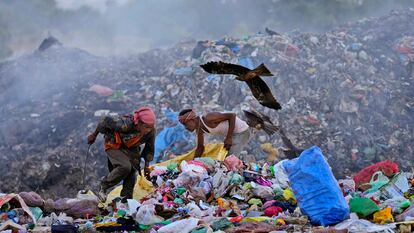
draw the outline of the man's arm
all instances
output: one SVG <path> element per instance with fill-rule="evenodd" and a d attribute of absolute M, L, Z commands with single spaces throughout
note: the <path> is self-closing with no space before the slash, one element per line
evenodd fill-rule
<path fill-rule="evenodd" d="M 127 132 L 135 130 L 127 120 L 120 117 L 114 117 L 106 116 L 101 119 L 96 128 L 94 132 L 88 136 L 88 144 L 93 144 L 97 137 L 99 133 L 103 134 L 113 132 L 118 132 L 127 133 Z"/>
<path fill-rule="evenodd" d="M 195 158 L 199 157 L 203 154 L 204 150 L 204 134 L 202 130 L 203 129 L 198 129 L 197 132 L 197 143 L 195 153 Z"/>
<path fill-rule="evenodd" d="M 142 157 L 143 157 L 145 161 L 144 168 L 144 173 L 148 180 L 149 178 L 149 172 L 150 174 L 149 167 L 149 163 L 153 160 L 154 156 L 155 142 L 155 137 L 156 133 L 155 129 L 148 134 L 150 134 L 145 144 L 144 148 L 142 152 Z"/>
<path fill-rule="evenodd" d="M 102 118 L 101 119 L 98 124 L 93 133 L 88 136 L 88 144 L 93 144 L 95 141 L 99 133 L 100 133 L 104 134 L 113 130 L 115 123 L 112 117 L 106 116 Z"/>

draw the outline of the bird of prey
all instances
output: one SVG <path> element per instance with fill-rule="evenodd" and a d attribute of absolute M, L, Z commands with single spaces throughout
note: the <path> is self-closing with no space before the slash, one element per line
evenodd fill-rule
<path fill-rule="evenodd" d="M 255 128 L 259 130 L 264 130 L 268 135 L 272 135 L 274 133 L 279 130 L 279 128 L 273 124 L 269 117 L 256 111 L 252 110 L 251 111 L 243 110 L 244 114 L 247 119 L 247 124 L 251 127 Z"/>
<path fill-rule="evenodd" d="M 271 36 L 275 35 L 279 36 L 282 35 L 266 27 L 265 30 L 266 33 Z"/>
<path fill-rule="evenodd" d="M 213 74 L 228 74 L 237 75 L 236 79 L 240 81 L 245 81 L 249 87 L 254 97 L 258 100 L 260 104 L 266 107 L 277 110 L 281 109 L 281 106 L 276 100 L 272 94 L 270 89 L 260 76 L 274 76 L 266 67 L 263 63 L 254 69 L 252 70 L 243 66 L 239 65 L 222 62 L 219 62 L 209 62 L 200 66 L 207 72 Z"/>

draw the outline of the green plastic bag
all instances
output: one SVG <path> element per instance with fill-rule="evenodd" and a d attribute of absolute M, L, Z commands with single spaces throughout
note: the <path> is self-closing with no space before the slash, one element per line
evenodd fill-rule
<path fill-rule="evenodd" d="M 386 176 L 380 171 L 376 171 L 372 176 L 371 181 L 370 179 L 371 188 L 365 191 L 365 193 L 372 193 L 377 192 L 380 188 L 389 183 L 390 180 L 389 180 L 387 176 Z"/>
<path fill-rule="evenodd" d="M 187 190 L 183 187 L 178 187 L 176 190 L 178 195 L 181 195 L 185 193 L 186 191 Z"/>
<path fill-rule="evenodd" d="M 43 211 L 38 207 L 30 207 L 30 209 L 32 213 L 36 220 L 37 222 L 43 215 Z"/>
<path fill-rule="evenodd" d="M 253 205 L 262 206 L 263 204 L 261 200 L 256 198 L 253 198 L 249 200 L 248 203 L 248 204 Z"/>
<path fill-rule="evenodd" d="M 195 229 L 190 232 L 191 233 L 207 233 L 207 231 L 208 229 L 204 227 L 203 227 L 199 229 Z"/>
<path fill-rule="evenodd" d="M 362 217 L 366 217 L 375 212 L 380 210 L 376 203 L 370 199 L 369 198 L 361 197 L 353 197 L 355 198 L 351 198 L 349 202 L 350 207 L 350 211 L 357 214 L 358 216 Z"/>
<path fill-rule="evenodd" d="M 273 165 L 269 167 L 270 172 L 271 170 L 272 177 L 276 176 L 275 175 L 274 165 L 273 167 Z"/>
<path fill-rule="evenodd" d="M 167 165 L 167 169 L 171 171 L 171 170 L 175 170 L 178 166 L 178 164 L 176 163 L 171 163 Z"/>
<path fill-rule="evenodd" d="M 212 225 L 211 225 L 214 231 L 223 230 L 227 229 L 228 228 L 233 226 L 233 224 L 226 218 L 222 218 L 212 223 Z"/>
<path fill-rule="evenodd" d="M 233 173 L 230 180 L 230 184 L 240 184 L 244 182 L 244 178 L 239 174 L 237 173 Z"/>

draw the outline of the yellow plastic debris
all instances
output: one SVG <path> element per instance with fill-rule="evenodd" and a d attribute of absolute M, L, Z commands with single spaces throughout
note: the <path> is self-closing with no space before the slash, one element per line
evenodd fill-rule
<path fill-rule="evenodd" d="M 292 190 L 290 189 L 285 189 L 283 192 L 283 196 L 285 200 L 290 201 L 295 204 L 297 202 L 295 198 Z"/>
<path fill-rule="evenodd" d="M 374 212 L 373 218 L 374 222 L 381 224 L 385 224 L 394 222 L 394 220 L 392 214 L 392 209 L 389 207 L 388 207 L 384 209 L 376 212 L 375 214 Z"/>
<path fill-rule="evenodd" d="M 276 225 L 280 225 L 278 226 L 282 225 L 286 225 L 286 223 L 284 219 L 280 218 L 278 219 L 276 219 Z"/>
<path fill-rule="evenodd" d="M 215 160 L 223 161 L 227 155 L 228 151 L 224 148 L 223 144 L 206 144 L 205 147 L 204 152 L 201 157 L 207 157 L 211 158 Z M 195 147 L 194 149 L 187 153 L 176 157 L 170 160 L 159 163 L 150 167 L 150 169 L 151 169 L 156 166 L 166 166 L 171 163 L 175 163 L 180 164 L 182 160 L 188 161 L 194 159 L 195 151 Z"/>
<path fill-rule="evenodd" d="M 241 222 L 261 222 L 270 220 L 273 218 L 262 216 L 258 216 L 260 217 L 247 217 L 243 218 Z"/>
<path fill-rule="evenodd" d="M 94 224 L 95 229 L 96 228 L 101 227 L 108 227 L 117 226 L 121 226 L 123 225 L 116 222 L 106 222 L 104 223 L 100 223 Z"/>
<path fill-rule="evenodd" d="M 147 180 L 144 176 L 138 176 L 136 184 L 135 183 L 133 198 L 139 200 L 146 196 L 154 190 L 154 188 L 151 182 Z M 201 157 L 209 157 L 215 160 L 223 161 L 227 155 L 227 150 L 225 149 L 223 144 L 206 144 L 204 152 Z M 151 171 L 155 166 L 166 166 L 171 163 L 175 163 L 180 164 L 182 160 L 188 161 L 194 159 L 195 149 L 194 149 L 189 152 L 185 154 L 176 157 L 170 160 L 159 163 L 154 165 L 150 167 Z M 121 188 L 122 190 L 122 185 L 119 185 L 109 193 L 107 197 L 107 201 L 104 206 L 106 206 L 115 198 L 120 196 Z"/>

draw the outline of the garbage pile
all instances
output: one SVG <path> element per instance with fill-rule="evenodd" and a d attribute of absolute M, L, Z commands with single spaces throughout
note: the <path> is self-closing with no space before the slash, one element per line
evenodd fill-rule
<path fill-rule="evenodd" d="M 28 230 L 35 232 L 89 232 L 109 232 L 130 231 L 159 233 L 238 232 L 255 232 L 259 233 L 272 232 L 359 232 L 411 232 L 414 225 L 414 173 L 401 172 L 397 164 L 390 161 L 385 161 L 366 167 L 350 178 L 337 181 L 319 147 L 314 146 L 304 151 L 297 159 L 284 160 L 274 164 L 264 162 L 258 163 L 245 163 L 233 155 L 227 157 L 222 161 L 206 157 L 180 162 L 169 161 L 152 166 L 151 181 L 137 182 L 136 189 L 152 189 L 142 198 L 125 200 L 119 197 L 113 198 L 98 210 L 98 198 L 91 193 L 79 193 L 77 197 L 71 199 L 45 200 L 34 192 L 25 192 L 0 196 L 0 231 L 4 230 L 24 232 Z"/>
<path fill-rule="evenodd" d="M 261 33 L 240 38 L 224 38 L 219 40 L 185 41 L 165 50 L 152 50 L 142 54 L 125 57 L 97 57 L 79 49 L 66 47 L 58 41 L 24 56 L 0 64 L 0 116 L 3 122 L 0 126 L 1 191 L 6 193 L 33 190 L 48 198 L 76 195 L 77 190 L 85 188 L 81 182 L 82 168 L 87 153 L 86 136 L 93 130 L 100 116 L 126 114 L 143 105 L 153 106 L 158 117 L 157 128 L 159 132 L 167 127 L 174 127 L 178 124 L 167 119 L 168 112 L 177 112 L 183 108 L 196 108 L 199 112 L 229 110 L 241 114 L 243 109 L 253 108 L 269 116 L 277 124 L 284 128 L 286 133 L 298 147 L 305 148 L 315 144 L 320 146 L 326 155 L 336 176 L 342 178 L 370 164 L 388 159 L 395 161 L 406 171 L 413 166 L 413 92 L 413 67 L 414 10 L 395 11 L 383 17 L 366 19 L 344 25 L 326 33 L 318 34 L 293 32 L 288 34 L 272 35 Z M 263 108 L 257 102 L 243 83 L 236 82 L 229 77 L 205 74 L 198 65 L 214 60 L 236 63 L 252 68 L 263 62 L 276 76 L 264 78 L 282 105 L 282 110 L 277 112 Z M 107 172 L 105 155 L 99 140 L 97 146 L 92 146 L 87 168 L 85 183 L 95 190 L 101 177 Z M 268 157 L 268 150 L 283 160 L 283 153 L 275 153 L 284 145 L 278 135 L 268 136 L 260 132 L 247 149 L 248 154 L 259 159 Z M 176 154 L 183 152 L 188 148 L 186 144 L 194 141 L 187 137 L 186 141 L 180 141 Z"/>

